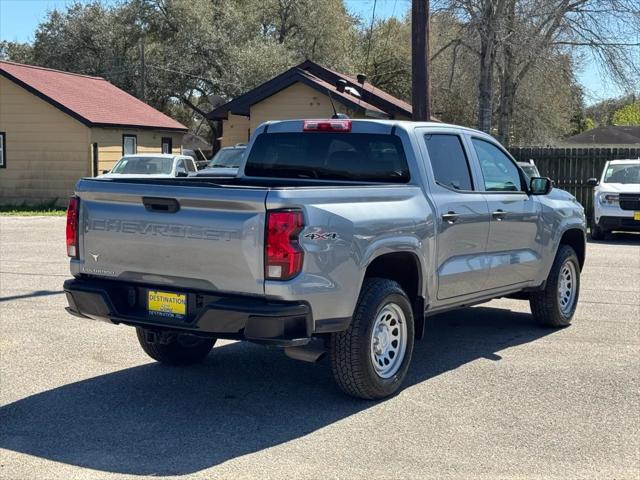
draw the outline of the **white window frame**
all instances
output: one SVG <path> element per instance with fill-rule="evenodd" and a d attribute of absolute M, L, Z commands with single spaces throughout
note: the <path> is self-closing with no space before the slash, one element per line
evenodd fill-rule
<path fill-rule="evenodd" d="M 6 132 L 0 132 L 0 168 L 6 168 Z"/>
<path fill-rule="evenodd" d="M 131 134 L 123 134 L 122 139 L 122 155 L 133 155 L 137 154 L 137 135 Z M 134 143 L 133 146 L 133 152 L 127 152 L 126 149 L 126 142 L 128 139 L 132 139 Z"/>

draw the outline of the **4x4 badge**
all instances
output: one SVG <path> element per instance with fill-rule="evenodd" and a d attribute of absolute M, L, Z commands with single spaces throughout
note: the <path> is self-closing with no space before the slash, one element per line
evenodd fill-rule
<path fill-rule="evenodd" d="M 312 232 L 314 233 L 309 233 L 304 235 L 304 238 L 307 238 L 311 240 L 323 240 L 336 239 L 340 236 L 337 233 L 333 232 L 329 233 L 317 232 Z"/>

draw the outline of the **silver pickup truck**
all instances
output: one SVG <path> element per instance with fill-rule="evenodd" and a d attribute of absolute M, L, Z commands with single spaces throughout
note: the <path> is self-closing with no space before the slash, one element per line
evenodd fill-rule
<path fill-rule="evenodd" d="M 81 179 L 69 204 L 67 223 L 67 247 L 73 278 L 64 283 L 70 313 L 80 317 L 134 326 L 143 350 L 156 360 L 170 364 L 190 364 L 208 356 L 217 338 L 245 340 L 283 348 L 290 357 L 314 362 L 327 352 L 336 383 L 348 394 L 367 399 L 383 398 L 398 391 L 409 367 L 415 340 L 423 337 L 427 317 L 449 309 L 461 308 L 506 296 L 529 300 L 534 318 L 547 328 L 569 326 L 577 305 L 581 272 L 585 259 L 585 215 L 582 207 L 569 193 L 553 188 L 548 178 L 527 178 L 510 155 L 492 137 L 472 129 L 436 123 L 330 119 L 268 122 L 256 129 L 236 178 L 125 179 Z"/>

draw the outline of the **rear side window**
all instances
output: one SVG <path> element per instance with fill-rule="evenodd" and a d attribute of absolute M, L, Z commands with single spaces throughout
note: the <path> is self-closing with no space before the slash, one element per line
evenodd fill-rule
<path fill-rule="evenodd" d="M 245 175 L 260 177 L 301 178 L 310 179 L 399 183 L 407 183 L 410 177 L 406 159 L 401 140 L 395 136 L 380 134 L 338 133 L 321 132 L 323 133 L 272 133 L 259 135 L 249 153 L 245 168 Z"/>
<path fill-rule="evenodd" d="M 429 134 L 424 136 L 431 164 L 436 182 L 445 187 L 456 190 L 471 191 L 473 187 L 469 165 L 460 137 L 453 134 Z"/>

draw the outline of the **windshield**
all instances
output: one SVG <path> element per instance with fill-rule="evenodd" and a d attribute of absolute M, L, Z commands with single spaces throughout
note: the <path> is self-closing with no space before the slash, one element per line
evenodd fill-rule
<path fill-rule="evenodd" d="M 335 133 L 325 132 L 321 133 L 278 133 L 262 134 L 257 137 L 250 151 L 245 168 L 245 174 L 249 176 L 289 178 L 307 178 L 311 179 L 403 183 L 409 182 L 410 175 L 400 137 L 385 134 Z"/>
<path fill-rule="evenodd" d="M 603 183 L 610 183 L 633 184 L 640 183 L 640 163 L 638 164 L 617 164 L 609 165 L 605 173 Z"/>
<path fill-rule="evenodd" d="M 527 164 L 529 165 L 520 165 L 522 169 L 527 176 L 531 178 L 534 177 L 539 177 L 540 175 L 535 165 Z"/>
<path fill-rule="evenodd" d="M 212 159 L 208 165 L 209 168 L 216 167 L 221 167 L 238 168 L 240 164 L 245 148 L 234 148 L 232 149 L 223 149 L 218 152 Z"/>
<path fill-rule="evenodd" d="M 126 157 L 121 159 L 111 171 L 111 173 L 122 174 L 139 174 L 143 175 L 158 174 L 172 174 L 173 158 L 159 157 Z"/>

